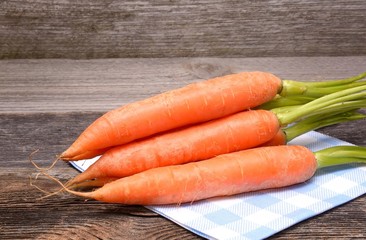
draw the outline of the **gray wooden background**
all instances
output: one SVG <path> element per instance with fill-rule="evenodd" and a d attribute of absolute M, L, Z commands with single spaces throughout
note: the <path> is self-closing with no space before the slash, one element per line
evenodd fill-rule
<path fill-rule="evenodd" d="M 75 59 L 149 57 L 234 57 L 281 56 L 285 57 L 298 56 L 333 56 L 366 55 L 366 0 L 264 0 L 260 1 L 248 0 L 218 0 L 214 1 L 202 0 L 185 0 L 181 1 L 169 0 L 146 1 L 98 0 L 0 0 L 0 59 L 39 58 L 70 58 Z"/>

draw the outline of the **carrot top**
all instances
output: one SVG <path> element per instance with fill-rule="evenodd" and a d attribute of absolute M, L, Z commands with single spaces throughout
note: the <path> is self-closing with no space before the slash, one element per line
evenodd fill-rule
<path fill-rule="evenodd" d="M 365 72 L 355 76 L 348 78 L 336 80 L 331 80 L 315 82 L 306 82 L 290 80 L 282 80 L 282 89 L 272 100 L 263 104 L 258 108 L 265 109 L 270 109 L 285 106 L 304 104 L 311 101 L 323 96 L 347 89 L 365 85 L 366 81 L 362 81 L 358 82 L 356 81 L 363 80 L 366 76 L 366 72 Z"/>
<path fill-rule="evenodd" d="M 365 147 L 357 146 L 334 146 L 336 147 L 332 147 L 321 150 L 314 153 L 317 160 L 318 165 L 318 169 L 333 166 L 352 163 L 366 163 L 366 149 Z"/>
<path fill-rule="evenodd" d="M 365 82 L 360 82 L 354 83 L 357 81 L 362 79 L 366 77 L 366 72 L 365 72 L 353 77 L 343 79 L 326 81 L 312 82 L 307 82 L 288 80 L 282 80 L 282 89 L 279 95 L 284 96 L 301 95 L 311 97 L 317 97 L 343 90 L 350 88 L 356 87 L 357 86 L 364 85 Z"/>
<path fill-rule="evenodd" d="M 364 106 L 366 98 L 366 86 L 361 86 L 355 87 L 337 92 L 323 96 L 303 105 L 297 106 L 292 106 L 277 108 L 270 110 L 276 114 L 282 126 L 286 126 L 302 118 L 311 116 L 317 114 L 326 114 L 332 112 L 343 111 L 346 109 L 352 109 L 359 108 L 356 106 Z"/>
<path fill-rule="evenodd" d="M 358 120 L 366 118 L 366 115 L 360 113 L 355 110 L 352 110 L 347 112 L 343 112 L 325 115 L 322 114 L 311 116 L 295 123 L 287 127 L 281 128 L 285 135 L 286 143 L 301 135 L 307 132 L 328 126 L 333 125 L 350 121 Z"/>

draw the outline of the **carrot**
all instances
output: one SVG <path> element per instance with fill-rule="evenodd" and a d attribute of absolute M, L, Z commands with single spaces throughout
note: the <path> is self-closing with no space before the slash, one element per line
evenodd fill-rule
<path fill-rule="evenodd" d="M 108 151 L 108 150 L 112 148 L 113 147 L 108 147 L 106 148 L 98 149 L 94 150 L 86 151 L 80 154 L 69 158 L 68 161 L 75 161 L 85 159 L 89 159 L 94 157 L 97 156 L 101 155 Z"/>
<path fill-rule="evenodd" d="M 119 179 L 120 178 L 110 177 L 103 177 L 105 178 L 101 178 L 85 181 L 81 182 L 70 185 L 66 184 L 67 187 L 71 189 L 94 189 L 98 187 L 101 187 L 108 183 Z"/>
<path fill-rule="evenodd" d="M 286 95 L 300 94 L 306 96 L 309 89 L 320 88 L 307 83 L 282 80 L 269 73 L 259 72 L 244 72 L 216 78 L 188 85 L 179 89 L 172 90 L 147 99 L 129 104 L 108 112 L 91 124 L 75 141 L 69 148 L 60 155 L 61 159 L 67 160 L 78 159 L 86 153 L 98 152 L 102 149 L 123 144 L 158 133 L 188 125 L 216 119 L 258 106 L 272 99 L 279 93 Z M 334 91 L 342 89 L 342 84 L 346 89 L 349 84 L 363 78 L 362 74 L 353 78 L 321 84 L 320 89 L 316 92 L 317 96 L 323 91 L 328 94 L 327 86 L 339 86 Z M 313 93 L 309 90 L 311 99 Z"/>
<path fill-rule="evenodd" d="M 218 155 L 259 146 L 266 146 L 283 144 L 308 131 L 322 127 L 347 121 L 362 119 L 365 115 L 354 112 L 358 107 L 366 105 L 366 100 L 357 100 L 332 105 L 319 110 L 318 115 L 311 111 L 312 116 L 305 118 L 291 126 L 280 129 L 280 120 L 273 112 L 264 110 L 252 110 L 239 113 L 223 118 L 164 134 L 154 137 L 113 148 L 105 153 L 85 171 L 79 174 L 68 183 L 69 186 L 89 180 L 108 177 L 117 178 L 128 176 L 153 168 L 171 165 L 181 164 L 211 158 Z M 282 112 L 282 120 L 286 120 Z M 317 100 L 323 104 L 322 99 Z M 298 107 L 300 110 L 303 106 Z M 335 95 L 340 95 L 341 92 Z"/>
<path fill-rule="evenodd" d="M 103 154 L 113 147 L 108 147 L 108 148 L 89 151 L 69 159 L 63 159 L 66 160 L 75 161 L 85 159 L 89 159 L 99 155 Z M 302 133 L 312 130 L 314 130 L 321 127 L 319 121 L 321 117 L 317 117 L 307 122 L 301 121 L 300 127 L 298 123 L 296 126 L 297 129 L 301 127 L 304 128 L 307 126 L 312 126 L 305 131 L 302 131 Z M 366 106 L 366 100 L 359 100 L 358 103 L 353 102 L 355 101 L 342 103 L 342 105 L 351 104 L 351 108 L 347 106 L 345 107 L 350 108 L 356 109 L 356 107 L 361 107 Z M 273 139 L 273 141 L 280 141 L 276 144 L 279 145 L 280 143 L 285 144 L 284 136 L 280 136 L 285 134 L 288 135 L 290 130 L 286 130 L 286 133 L 281 133 L 282 129 L 281 128 L 277 134 L 277 139 Z M 322 113 L 321 116 L 328 118 L 332 115 L 340 111 L 334 111 L 334 106 L 328 109 L 330 110 L 330 113 Z M 291 105 L 287 107 L 281 107 L 282 111 L 291 111 L 299 107 L 299 105 L 293 105 L 289 104 Z M 331 123 L 325 124 L 324 122 L 323 126 L 335 124 L 337 123 Z M 343 120 L 354 120 L 349 118 Z M 297 137 L 300 133 L 300 131 L 299 133 L 295 133 Z M 275 109 L 275 111 L 279 112 L 279 109 Z M 288 141 L 292 140 L 295 136 L 288 140 Z M 346 109 L 340 109 L 344 112 Z M 293 132 L 295 130 L 291 130 Z M 271 143 L 275 144 L 275 142 Z"/>
<path fill-rule="evenodd" d="M 88 169 L 71 180 L 69 184 L 73 184 L 79 182 L 96 178 L 111 177 L 124 177 L 153 168 L 170 165 L 181 164 L 210 158 L 222 154 L 254 147 L 262 143 L 269 141 L 279 131 L 280 125 L 274 113 L 264 110 L 253 110 L 251 111 L 245 111 L 222 118 L 176 131 L 139 141 L 115 147 L 106 152 L 93 164 Z"/>
<path fill-rule="evenodd" d="M 88 127 L 66 151 L 61 154 L 61 159 L 70 159 L 85 152 L 108 147 L 127 143 L 131 141 L 175 128 L 195 123 L 202 122 L 229 115 L 261 104 L 270 100 L 280 91 L 281 85 L 281 80 L 273 75 L 268 73 L 258 72 L 246 72 L 215 78 L 207 81 L 190 84 L 182 88 L 166 92 L 147 99 L 129 104 L 108 112 L 93 123 Z"/>
<path fill-rule="evenodd" d="M 69 181 L 68 186 L 85 181 L 97 178 L 114 177 L 118 178 L 132 175 L 153 168 L 164 166 L 181 164 L 189 162 L 204 160 L 218 155 L 259 146 L 271 140 L 280 129 L 281 123 L 286 122 L 286 114 L 278 109 L 275 110 L 282 115 L 280 119 L 274 112 L 265 110 L 251 110 L 231 115 L 227 117 L 214 120 L 198 125 L 196 125 L 179 130 L 116 147 L 111 149 L 105 153 L 85 171 Z M 312 116 L 301 120 L 302 124 L 296 123 L 296 131 L 294 126 L 285 130 L 291 139 L 295 136 L 319 127 L 338 123 L 351 120 L 356 120 L 364 117 L 364 115 L 352 112 L 347 114 L 342 112 L 353 110 L 358 107 L 366 105 L 366 100 L 343 102 L 340 104 L 334 103 L 330 107 L 325 105 L 327 101 L 334 102 L 333 97 L 340 99 L 342 94 L 347 94 L 347 97 L 353 97 L 348 89 L 346 93 L 342 92 L 334 93 L 332 97 L 328 96 L 315 100 L 326 107 L 318 109 L 313 108 L 310 113 L 303 109 L 306 105 L 314 106 L 313 102 L 292 110 L 289 114 L 292 118 L 294 112 L 298 112 L 297 118 L 310 114 Z M 323 98 L 329 99 L 324 103 Z M 326 113 L 331 109 L 332 113 Z"/>
<path fill-rule="evenodd" d="M 259 147 L 271 146 L 275 146 L 286 145 L 288 142 L 287 136 L 285 131 L 282 129 L 280 129 L 272 139 L 258 146 Z"/>
<path fill-rule="evenodd" d="M 318 168 L 354 162 L 366 162 L 366 148 L 354 146 L 343 146 L 330 148 L 313 153 L 308 149 L 302 146 L 284 145 L 250 149 L 222 155 L 207 160 L 180 165 L 162 167 L 152 169 L 108 183 L 92 192 L 82 192 L 71 190 L 65 187 L 65 190 L 72 194 L 82 197 L 110 203 L 151 205 L 160 204 L 168 204 L 192 202 L 213 197 L 232 195 L 252 191 L 283 187 L 304 182 L 312 177 Z"/>

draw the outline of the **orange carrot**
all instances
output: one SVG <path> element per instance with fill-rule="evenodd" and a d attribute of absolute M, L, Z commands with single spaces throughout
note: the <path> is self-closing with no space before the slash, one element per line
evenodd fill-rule
<path fill-rule="evenodd" d="M 284 129 L 279 129 L 279 130 L 272 139 L 271 139 L 263 144 L 259 145 L 259 147 L 272 146 L 278 146 L 287 144 L 287 138 L 286 133 L 282 130 Z"/>
<path fill-rule="evenodd" d="M 91 192 L 79 192 L 66 189 L 71 193 L 82 197 L 95 199 L 103 202 L 129 204 L 140 204 L 144 205 L 159 204 L 166 204 L 191 202 L 218 196 L 232 195 L 245 192 L 265 189 L 282 187 L 303 182 L 312 177 L 317 168 L 317 163 L 313 153 L 305 147 L 299 146 L 288 146 L 280 146 L 257 148 L 221 155 L 211 159 L 182 165 L 169 166 L 151 169 L 143 172 L 108 183 L 96 190 Z"/>
<path fill-rule="evenodd" d="M 304 182 L 311 178 L 317 169 L 332 166 L 353 163 L 366 163 L 366 148 L 357 146 L 338 146 L 325 149 L 313 153 L 305 147 L 294 145 L 276 146 L 256 148 L 217 156 L 212 159 L 180 165 L 169 166 L 151 169 L 137 174 L 110 182 L 91 192 L 83 192 L 71 190 L 63 185 L 59 180 L 42 172 L 62 185 L 63 189 L 77 196 L 98 200 L 103 202 L 129 204 L 153 205 L 160 204 L 178 204 L 216 197 L 233 195 L 246 192 L 283 187 Z"/>
<path fill-rule="evenodd" d="M 64 185 L 58 180 L 40 169 L 41 173 L 59 183 L 63 190 L 80 197 L 95 199 L 103 202 L 129 204 L 153 205 L 160 204 L 178 204 L 196 201 L 213 197 L 226 196 L 252 191 L 283 187 L 300 183 L 310 179 L 318 169 L 333 166 L 352 163 L 366 163 L 366 147 L 354 146 L 336 146 L 321 150 L 313 153 L 304 146 L 292 145 L 275 146 L 255 148 L 222 155 L 207 160 L 179 165 L 168 166 L 151 169 L 134 175 L 116 180 L 105 178 L 101 184 L 103 186 L 91 192 L 84 192 L 72 190 Z M 46 196 L 51 196 L 60 192 L 60 190 Z M 32 160 L 31 162 L 39 168 Z"/>
<path fill-rule="evenodd" d="M 174 131 L 132 143 L 113 148 L 108 151 L 84 172 L 78 175 L 69 182 L 68 186 L 85 181 L 97 178 L 103 178 L 107 177 L 118 178 L 135 174 L 149 169 L 163 166 L 180 164 L 190 162 L 211 158 L 218 155 L 259 146 L 274 138 L 275 134 L 280 130 L 280 124 L 287 121 L 286 116 L 282 111 L 280 120 L 275 113 L 265 110 L 250 110 L 207 122 L 199 125 L 188 127 L 178 131 Z M 286 139 L 282 139 L 281 144 L 286 144 L 286 140 L 290 140 L 303 133 L 320 127 L 347 121 L 364 118 L 364 115 L 355 113 L 353 109 L 366 104 L 365 100 L 356 101 L 342 102 L 342 104 L 334 104 L 329 108 L 311 111 L 312 116 L 305 118 L 293 126 L 283 129 L 286 133 Z M 297 107 L 300 111 L 300 117 L 304 111 L 304 106 Z M 324 98 L 318 98 L 317 102 L 324 104 Z M 290 113 L 296 113 L 297 109 L 293 109 Z M 348 90 L 347 97 L 352 97 Z M 311 101 L 310 106 L 315 105 Z M 353 110 L 345 113 L 342 111 L 348 111 Z M 335 95 L 339 96 L 340 92 Z"/>
<path fill-rule="evenodd" d="M 366 82 L 355 82 L 365 77 L 366 73 L 346 79 L 321 82 L 298 82 L 290 80 L 281 80 L 269 73 L 259 72 L 245 72 L 216 78 L 206 81 L 192 84 L 185 87 L 167 92 L 138 102 L 132 103 L 109 112 L 98 119 L 87 128 L 66 151 L 61 154 L 60 159 L 79 160 L 87 151 L 87 156 L 94 152 L 99 154 L 102 149 L 123 144 L 169 130 L 222 117 L 247 109 L 255 107 L 269 101 L 279 94 L 294 103 L 291 99 L 304 103 L 327 94 L 358 86 L 363 86 Z M 280 104 L 287 104 L 287 100 Z"/>
<path fill-rule="evenodd" d="M 226 117 L 214 120 L 177 131 L 171 132 L 113 148 L 105 153 L 93 164 L 88 169 L 71 180 L 69 184 L 72 184 L 96 178 L 111 177 L 124 177 L 153 168 L 164 166 L 181 164 L 210 158 L 222 154 L 255 147 L 272 139 L 280 127 L 279 121 L 274 113 L 264 110 L 250 110 L 231 115 Z"/>
<path fill-rule="evenodd" d="M 194 125 L 188 125 L 186 126 L 177 128 L 166 131 L 162 133 L 158 133 L 151 136 L 146 137 L 142 138 L 136 140 L 125 144 L 99 149 L 87 151 L 81 154 L 75 156 L 71 158 L 63 159 L 61 160 L 68 161 L 77 161 L 86 159 L 90 159 L 94 157 L 103 155 L 105 153 L 109 150 L 113 148 L 119 147 L 125 145 L 127 145 L 150 138 L 164 134 L 168 134 L 175 131 L 179 131 L 183 129 L 187 128 Z"/>
<path fill-rule="evenodd" d="M 108 183 L 119 179 L 120 178 L 110 177 L 104 177 L 106 178 L 101 178 L 85 181 L 79 183 L 71 184 L 73 185 L 67 184 L 65 185 L 71 189 L 94 189 L 98 187 L 101 187 Z"/>
<path fill-rule="evenodd" d="M 272 99 L 281 90 L 281 80 L 275 76 L 269 73 L 259 72 L 244 72 L 220 77 L 205 81 L 191 84 L 179 89 L 174 90 L 140 101 L 123 106 L 107 113 L 98 119 L 87 128 L 66 151 L 61 154 L 60 159 L 71 159 L 78 155 L 95 150 L 123 144 L 151 135 L 179 127 L 195 123 L 203 122 L 232 114 L 246 109 L 255 107 Z"/>
<path fill-rule="evenodd" d="M 92 158 L 96 156 L 99 156 L 103 154 L 113 147 L 108 147 L 106 148 L 98 149 L 94 150 L 86 151 L 80 154 L 70 158 L 63 160 L 71 161 L 75 161 L 84 159 L 88 159 Z"/>

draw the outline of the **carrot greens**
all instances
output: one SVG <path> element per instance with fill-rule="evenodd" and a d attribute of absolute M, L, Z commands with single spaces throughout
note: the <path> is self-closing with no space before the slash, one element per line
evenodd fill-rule
<path fill-rule="evenodd" d="M 332 147 L 315 152 L 316 160 L 317 158 L 318 168 L 322 168 L 339 165 L 353 163 L 366 163 L 366 149 L 365 147 L 357 146 L 334 146 L 336 147 Z"/>
<path fill-rule="evenodd" d="M 344 79 L 336 80 L 330 80 L 314 82 L 305 82 L 289 80 L 282 80 L 282 90 L 271 100 L 259 106 L 262 109 L 270 109 L 278 107 L 294 105 L 303 104 L 311 101 L 323 96 L 347 89 L 365 85 L 366 81 L 355 82 L 357 81 L 362 80 L 366 77 L 366 71 L 356 76 Z"/>

